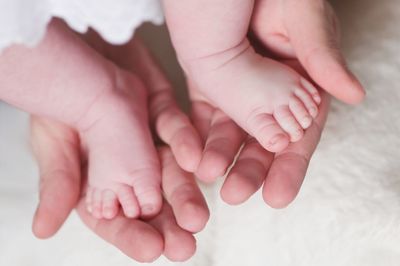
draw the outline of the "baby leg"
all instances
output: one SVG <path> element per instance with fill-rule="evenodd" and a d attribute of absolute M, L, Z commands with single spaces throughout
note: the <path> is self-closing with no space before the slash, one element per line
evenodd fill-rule
<path fill-rule="evenodd" d="M 274 152 L 281 151 L 288 145 L 289 141 L 297 141 L 302 137 L 304 129 L 308 128 L 317 114 L 318 110 L 317 106 L 320 100 L 318 92 L 313 86 L 294 71 L 279 63 L 256 54 L 250 45 L 246 37 L 254 4 L 253 0 L 192 0 L 184 1 L 164 0 L 167 22 L 170 30 L 173 43 L 177 51 L 179 60 L 187 75 L 209 101 L 221 109 L 245 130 L 257 139 L 264 148 Z"/>
<path fill-rule="evenodd" d="M 14 46 L 6 50 L 0 57 L 0 98 L 28 112 L 58 120 L 67 124 L 78 131 L 89 156 L 88 207 L 97 218 L 111 218 L 116 215 L 120 203 L 127 217 L 135 217 L 139 215 L 147 216 L 155 214 L 159 211 L 162 202 L 160 188 L 160 166 L 149 128 L 147 110 L 147 94 L 141 82 L 131 74 L 118 69 L 111 63 L 92 50 L 59 21 L 53 21 L 44 40 L 36 48 L 28 48 L 20 46 Z"/>

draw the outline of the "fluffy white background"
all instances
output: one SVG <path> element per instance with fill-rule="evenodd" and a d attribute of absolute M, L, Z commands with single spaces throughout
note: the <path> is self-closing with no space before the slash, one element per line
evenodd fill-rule
<path fill-rule="evenodd" d="M 211 209 L 212 217 L 206 229 L 198 235 L 198 252 L 192 259 L 181 265 L 215 266 L 258 265 L 287 266 L 331 266 L 370 266 L 374 265 L 397 266 L 400 262 L 400 142 L 400 112 L 399 108 L 400 96 L 400 6 L 398 0 L 343 0 L 334 2 L 342 21 L 345 51 L 351 66 L 362 79 L 368 90 L 368 99 L 363 106 L 356 108 L 334 103 L 324 136 L 312 162 L 305 184 L 295 203 L 285 210 L 272 210 L 265 205 L 259 195 L 255 195 L 250 201 L 239 207 L 230 207 L 223 203 L 218 196 L 218 185 L 206 189 L 207 199 Z M 47 241 L 35 240 L 30 231 L 30 224 L 37 197 L 37 173 L 27 145 L 27 116 L 4 105 L 0 106 L 0 265 L 21 266 L 79 265 L 114 266 L 137 265 L 117 250 L 97 238 L 73 214 L 57 236 Z M 179 73 L 168 68 L 171 79 L 179 83 Z M 171 265 L 165 259 L 161 258 L 153 265 Z M 166 48 L 152 46 L 160 53 Z"/>

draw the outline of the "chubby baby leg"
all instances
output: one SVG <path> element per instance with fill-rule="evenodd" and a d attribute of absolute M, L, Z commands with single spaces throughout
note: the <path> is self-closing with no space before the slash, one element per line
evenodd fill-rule
<path fill-rule="evenodd" d="M 189 78 L 209 101 L 221 109 L 251 135 L 255 137 L 265 149 L 275 152 L 283 150 L 290 142 L 298 141 L 303 135 L 303 130 L 308 128 L 312 122 L 312 118 L 318 114 L 318 106 L 320 99 L 318 92 L 313 86 L 293 70 L 277 62 L 256 54 L 246 38 L 254 4 L 253 0 L 192 0 L 184 1 L 164 0 L 167 21 L 174 45 L 177 51 L 179 60 Z"/>
<path fill-rule="evenodd" d="M 91 49 L 71 32 L 60 21 L 53 21 L 44 40 L 36 48 L 28 48 L 14 45 L 0 56 L 0 99 L 31 113 L 61 121 L 76 129 L 79 133 L 81 141 L 89 155 L 88 168 L 88 209 L 98 218 L 113 218 L 121 206 L 126 216 L 133 217 L 154 215 L 160 210 L 162 202 L 160 187 L 160 169 L 159 162 L 148 124 L 147 93 L 139 79 L 129 73 L 119 69 Z"/>
<path fill-rule="evenodd" d="M 126 216 L 134 218 L 140 216 L 145 217 L 157 214 L 161 207 L 162 201 L 160 185 L 160 165 L 148 123 L 147 93 L 141 81 L 127 72 L 121 70 L 116 73 L 116 86 L 113 92 L 102 95 L 92 104 L 84 115 L 77 123 L 81 138 L 88 149 L 89 159 L 89 186 L 87 198 L 88 209 L 96 218 L 112 218 L 116 215 L 120 204 Z"/>

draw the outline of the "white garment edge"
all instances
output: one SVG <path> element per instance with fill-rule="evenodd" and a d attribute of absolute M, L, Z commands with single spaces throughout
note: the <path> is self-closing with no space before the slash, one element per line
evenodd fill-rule
<path fill-rule="evenodd" d="M 14 0 L 0 0 L 0 10 L 2 14 L 0 16 L 0 52 L 12 44 L 23 44 L 30 47 L 37 45 L 45 35 L 47 26 L 53 17 L 57 17 L 63 19 L 75 32 L 84 33 L 91 27 L 96 31 L 107 41 L 113 44 L 121 44 L 125 43 L 131 39 L 136 29 L 144 22 L 150 22 L 160 26 L 164 21 L 162 9 L 159 0 L 120 0 L 116 1 L 106 0 Z"/>

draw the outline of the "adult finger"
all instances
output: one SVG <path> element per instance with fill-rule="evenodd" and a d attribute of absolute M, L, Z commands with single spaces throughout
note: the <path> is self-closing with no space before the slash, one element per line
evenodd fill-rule
<path fill-rule="evenodd" d="M 216 180 L 216 178 L 221 177 L 225 174 L 229 166 L 232 164 L 237 153 L 246 136 L 246 133 L 221 111 L 219 110 L 214 112 L 211 123 L 202 158 L 195 175 L 201 180 L 205 182 L 212 182 Z"/>
<path fill-rule="evenodd" d="M 40 177 L 40 200 L 34 218 L 32 228 L 35 235 L 40 238 L 47 238 L 55 234 L 59 229 L 67 218 L 72 209 L 75 207 L 79 198 L 80 190 L 80 158 L 79 154 L 80 150 L 78 137 L 73 130 L 59 123 L 43 119 L 34 116 L 31 120 L 31 141 L 34 153 L 39 165 Z"/>
<path fill-rule="evenodd" d="M 209 131 L 211 126 L 211 122 L 214 114 L 217 110 L 215 107 L 208 103 L 207 99 L 201 95 L 196 86 L 190 79 L 187 79 L 187 84 L 189 95 L 191 102 L 191 118 L 195 127 L 199 133 L 203 142 L 205 142 L 208 136 Z"/>
<path fill-rule="evenodd" d="M 84 199 L 82 198 L 77 207 L 77 212 L 82 220 L 94 233 L 120 250 L 125 254 L 135 260 L 141 262 L 151 262 L 158 258 L 163 253 L 164 243 L 162 235 L 152 226 L 142 221 L 134 219 L 130 219 L 126 217 L 121 213 L 111 220 L 101 219 L 96 219 L 89 213 L 87 211 Z"/>
<path fill-rule="evenodd" d="M 193 233 L 201 231 L 205 226 L 209 218 L 209 211 L 205 200 L 192 174 L 186 172 L 179 167 L 169 148 L 163 146 L 159 151 L 162 167 L 162 186 L 166 200 L 171 206 L 178 225 L 182 228 Z"/>
<path fill-rule="evenodd" d="M 191 233 L 181 228 L 177 223 L 175 219 L 174 214 L 170 206 L 165 202 L 163 208 L 157 216 L 147 222 L 155 227 L 163 236 L 164 240 L 164 250 L 163 254 L 171 261 L 185 261 L 192 257 L 196 250 L 196 240 Z M 197 216 L 193 216 L 192 219 L 193 219 Z"/>
<path fill-rule="evenodd" d="M 285 26 L 291 43 L 299 60 L 313 80 L 322 88 L 340 100 L 350 104 L 356 104 L 362 101 L 365 96 L 365 92 L 361 84 L 347 67 L 345 60 L 341 52 L 340 52 L 336 21 L 334 11 L 326 0 L 309 0 L 305 1 L 292 1 L 285 3 Z"/>
<path fill-rule="evenodd" d="M 231 119 L 220 110 L 213 107 L 207 103 L 205 98 L 200 94 L 192 82 L 188 82 L 189 94 L 192 101 L 192 117 L 194 124 L 200 133 L 205 143 L 205 146 L 200 163 L 196 172 L 196 176 L 201 180 L 205 182 L 211 182 L 225 174 L 228 168 L 233 162 L 236 155 L 247 134 Z"/>
<path fill-rule="evenodd" d="M 327 118 L 330 102 L 330 97 L 325 93 L 321 91 L 322 100 L 319 115 L 300 141 L 295 143 L 291 143 L 284 151 L 277 153 L 271 165 L 263 187 L 263 197 L 266 203 L 272 207 L 277 208 L 282 208 L 291 203 L 298 193 L 305 177 L 309 162 L 317 146 L 321 136 L 323 128 Z"/>
<path fill-rule="evenodd" d="M 192 101 L 191 106 L 191 117 L 194 125 L 197 130 L 198 131 L 203 142 L 205 142 L 208 136 L 209 130 L 210 132 L 211 122 L 212 118 L 216 110 L 217 109 L 213 107 L 209 104 L 205 102 L 201 101 Z"/>
<path fill-rule="evenodd" d="M 179 165 L 184 169 L 188 171 L 194 172 L 197 168 L 200 161 L 202 149 L 202 143 L 199 135 L 187 116 L 181 111 L 176 102 L 171 85 L 153 59 L 149 52 L 139 40 L 135 39 L 131 43 L 132 58 L 131 63 L 131 69 L 137 73 L 141 77 L 148 88 L 150 97 L 149 101 L 150 107 L 150 114 L 155 126 L 157 132 L 160 138 L 171 147 L 172 151 L 176 158 Z"/>
<path fill-rule="evenodd" d="M 247 200 L 261 187 L 265 180 L 268 171 L 274 157 L 273 153 L 266 150 L 253 138 L 249 138 L 245 143 L 233 167 L 228 174 L 221 189 L 220 193 L 223 200 L 229 204 L 234 205 L 241 204 Z"/>

